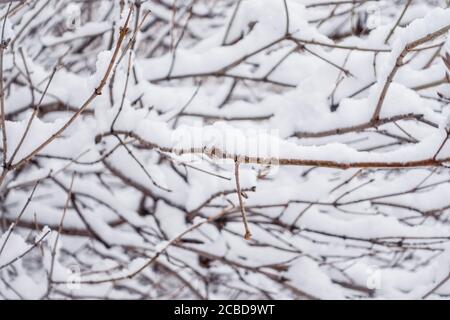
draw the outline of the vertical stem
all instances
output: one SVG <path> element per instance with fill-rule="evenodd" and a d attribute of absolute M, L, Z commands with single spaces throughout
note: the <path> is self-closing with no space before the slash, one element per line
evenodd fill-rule
<path fill-rule="evenodd" d="M 4 39 L 5 32 L 6 20 L 9 14 L 12 3 L 12 1 L 10 1 L 4 18 L 1 32 L 0 51 L 0 111 L 1 115 L 0 116 L 0 124 L 2 132 L 2 144 L 3 152 L 2 167 L 3 167 L 1 176 L 0 177 L 0 187 L 8 171 L 7 164 L 7 143 L 6 126 L 5 103 L 4 85 L 3 82 L 3 64 L 4 52 L 8 45 L 9 41 Z"/>
<path fill-rule="evenodd" d="M 235 175 L 236 185 L 239 202 L 241 212 L 243 220 L 245 230 L 245 234 L 244 237 L 246 240 L 250 240 L 252 236 L 249 227 L 246 213 L 245 208 L 242 197 L 242 193 L 240 185 L 239 172 L 239 165 L 240 165 L 238 160 L 236 160 L 235 163 Z"/>

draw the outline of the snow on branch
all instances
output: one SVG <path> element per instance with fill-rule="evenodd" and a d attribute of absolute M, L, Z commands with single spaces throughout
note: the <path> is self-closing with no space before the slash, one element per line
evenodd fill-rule
<path fill-rule="evenodd" d="M 450 78 L 450 7 L 430 1 L 209 0 L 94 1 L 59 1 L 22 2 L 0 0 L 0 299 L 98 298 L 103 299 L 358 299 L 363 298 L 392 299 L 445 298 L 450 294 L 450 248 L 449 225 L 450 203 Z"/>

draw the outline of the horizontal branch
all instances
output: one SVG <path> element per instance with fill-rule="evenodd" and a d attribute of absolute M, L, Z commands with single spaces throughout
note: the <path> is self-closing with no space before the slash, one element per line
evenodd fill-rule
<path fill-rule="evenodd" d="M 414 114 L 410 113 L 412 114 L 407 114 L 394 116 L 386 118 L 382 118 L 377 120 L 371 120 L 365 123 L 360 124 L 352 126 L 339 128 L 317 132 L 296 132 L 293 136 L 300 138 L 320 138 L 335 135 L 339 135 L 354 132 L 358 132 L 362 131 L 366 129 L 377 127 L 390 123 L 402 120 L 414 120 L 423 121 L 423 115 L 419 114 Z M 426 121 L 426 123 L 431 125 L 437 128 L 437 125 Z"/>
<path fill-rule="evenodd" d="M 439 167 L 450 161 L 450 157 L 440 158 L 433 156 L 429 158 L 402 162 L 400 161 L 385 162 L 381 161 L 364 161 L 342 162 L 331 160 L 271 157 L 269 158 L 247 156 L 247 155 L 227 153 L 216 147 L 203 147 L 180 149 L 181 148 L 162 147 L 155 143 L 147 141 L 137 134 L 133 132 L 117 130 L 119 131 L 108 132 L 97 136 L 95 141 L 99 141 L 104 137 L 115 135 L 123 135 L 136 139 L 141 145 L 141 147 L 160 150 L 160 151 L 180 155 L 188 154 L 209 156 L 209 158 L 236 161 L 242 164 L 280 165 L 285 166 L 305 166 L 342 169 L 359 168 L 363 169 L 380 168 L 407 168 L 430 167 Z"/>

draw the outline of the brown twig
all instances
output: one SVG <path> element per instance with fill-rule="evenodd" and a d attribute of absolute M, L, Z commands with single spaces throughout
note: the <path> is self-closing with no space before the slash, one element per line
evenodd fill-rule
<path fill-rule="evenodd" d="M 239 203 L 241 213 L 245 230 L 244 239 L 249 240 L 251 239 L 252 235 L 249 228 L 246 211 L 245 208 L 243 201 L 242 191 L 240 185 L 239 169 L 240 163 L 236 159 L 235 164 L 235 179 L 236 187 Z"/>

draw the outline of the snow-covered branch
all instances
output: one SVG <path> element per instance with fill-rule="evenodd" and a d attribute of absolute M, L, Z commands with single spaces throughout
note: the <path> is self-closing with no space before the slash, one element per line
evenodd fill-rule
<path fill-rule="evenodd" d="M 271 299 L 446 298 L 450 293 L 450 250 L 450 141 L 450 9 L 433 1 L 209 0 L 49 1 L 0 1 L 0 299 L 105 298 L 168 299 L 237 299 L 258 298 Z"/>

